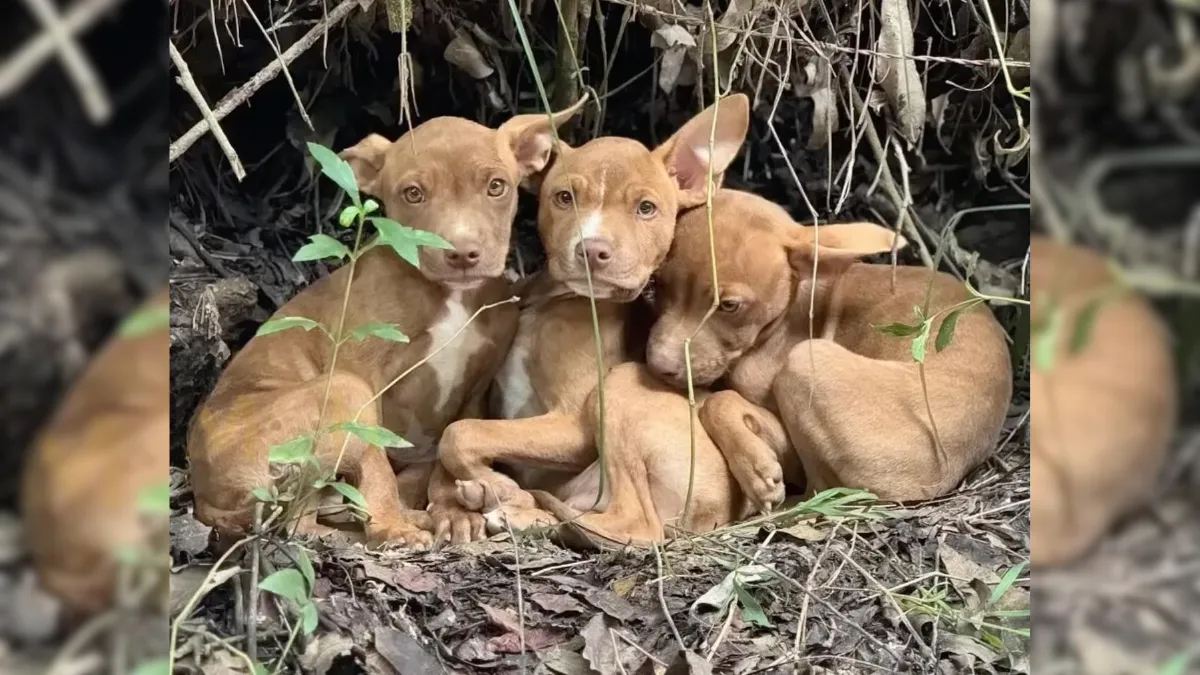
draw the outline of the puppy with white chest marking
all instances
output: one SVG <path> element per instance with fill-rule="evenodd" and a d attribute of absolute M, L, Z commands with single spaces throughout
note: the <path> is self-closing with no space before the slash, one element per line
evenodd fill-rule
<path fill-rule="evenodd" d="M 593 505 L 596 491 L 571 480 L 596 461 L 594 395 L 600 366 L 606 370 L 639 357 L 649 322 L 639 321 L 637 301 L 651 274 L 669 251 L 678 212 L 704 204 L 710 171 L 717 182 L 739 150 L 748 128 L 749 106 L 744 94 L 722 99 L 693 118 L 654 151 L 631 139 L 598 138 L 580 147 L 564 149 L 542 179 L 539 194 L 539 232 L 548 254 L 547 270 L 530 280 L 523 299 L 517 337 L 495 383 L 495 407 L 505 420 L 461 420 L 448 427 L 439 444 L 441 462 L 461 482 L 457 493 L 464 507 L 486 510 L 485 499 L 502 506 L 514 527 L 540 520 L 554 520 L 525 489 L 549 489 L 570 505 L 583 509 Z M 481 522 L 464 522 L 442 534 L 458 541 L 483 536 Z M 589 295 L 595 298 L 602 366 L 598 365 Z M 605 398 L 610 409 L 630 402 L 620 395 Z M 516 480 L 494 470 L 493 463 L 510 469 Z M 621 380 L 636 389 L 636 377 Z M 607 448 L 622 443 L 610 436 Z"/>
<path fill-rule="evenodd" d="M 436 468 L 431 445 L 446 425 L 460 417 L 482 414 L 484 393 L 510 343 L 516 327 L 517 308 L 504 304 L 465 324 L 479 308 L 511 297 L 510 285 L 502 278 L 520 182 L 542 170 L 549 162 L 554 129 L 580 109 L 576 107 L 553 115 L 517 115 L 495 130 L 461 118 L 443 117 L 424 122 L 394 142 L 373 134 L 340 154 L 352 167 L 362 192 L 378 197 L 387 215 L 409 227 L 439 235 L 454 249 L 421 248 L 418 270 L 387 246 L 375 246 L 359 257 L 343 323 L 347 330 L 370 323 L 394 324 L 412 339 L 408 345 L 374 338 L 344 342 L 333 365 L 329 343 L 320 331 L 289 330 L 254 337 L 232 360 L 190 424 L 188 450 L 198 519 L 224 534 L 241 534 L 250 524 L 253 489 L 270 484 L 269 448 L 325 426 L 352 420 L 361 408 L 359 423 L 389 428 L 417 446 L 390 460 L 385 450 L 342 432 L 322 434 L 313 452 L 327 470 L 342 456 L 337 470 L 363 494 L 371 517 L 365 530 L 371 543 L 430 544 L 430 522 L 461 510 L 453 500 L 428 505 L 428 486 Z M 277 311 L 275 317 L 300 316 L 338 327 L 350 272 L 345 266 L 307 288 Z M 303 531 L 324 532 L 312 511 L 300 523 Z M 388 383 L 413 368 L 411 374 L 377 397 Z M 402 464 L 398 476 L 390 464 Z"/>
<path fill-rule="evenodd" d="M 713 302 L 708 221 L 700 211 L 681 216 L 672 250 L 657 274 L 656 300 L 660 316 L 651 333 L 647 354 L 650 369 L 681 390 L 686 385 L 684 341 L 690 337 L 693 382 L 704 387 L 724 377 L 732 388 L 709 396 L 699 415 L 749 497 L 765 509 L 784 498 L 784 479 L 808 486 L 808 492 L 839 486 L 868 489 L 882 499 L 904 501 L 944 496 L 995 449 L 1011 396 L 1011 367 L 1004 333 L 985 305 L 959 313 L 953 340 L 944 350 L 927 349 L 923 375 L 912 357 L 910 341 L 880 332 L 876 326 L 912 322 L 912 307 L 928 305 L 930 317 L 971 297 L 961 282 L 949 275 L 915 267 L 863 264 L 857 259 L 902 245 L 889 229 L 863 223 L 801 227 L 780 207 L 750 193 L 722 189 L 713 198 L 712 228 L 716 254 L 719 306 L 700 328 Z M 943 312 L 931 330 L 936 335 L 947 315 Z"/>

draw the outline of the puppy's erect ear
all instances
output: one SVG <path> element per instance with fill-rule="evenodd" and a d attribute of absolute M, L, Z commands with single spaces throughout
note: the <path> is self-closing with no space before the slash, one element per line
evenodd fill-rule
<path fill-rule="evenodd" d="M 714 189 L 720 185 L 723 174 L 738 153 L 748 131 L 749 119 L 749 98 L 740 93 L 721 99 L 691 119 L 673 135 L 653 151 L 652 155 L 662 163 L 678 188 L 680 209 L 689 208 L 705 203 L 708 174 L 711 166 L 714 179 Z M 714 115 L 716 119 L 715 134 L 713 127 Z M 710 135 L 713 141 L 710 154 Z"/>
<path fill-rule="evenodd" d="M 811 273 L 813 260 L 816 259 L 821 271 L 839 271 L 862 257 L 891 251 L 894 244 L 897 250 L 908 244 L 905 239 L 891 230 L 874 224 L 862 222 L 856 223 L 820 225 L 816 227 L 808 227 L 797 224 L 790 232 L 786 245 L 789 251 L 789 260 L 793 268 L 800 272 Z"/>
<path fill-rule="evenodd" d="M 380 171 L 383 167 L 387 152 L 393 143 L 378 134 L 372 133 L 364 138 L 355 145 L 343 150 L 337 155 L 350 165 L 354 173 L 356 181 L 361 192 L 372 195 L 379 196 L 376 190 Z"/>
<path fill-rule="evenodd" d="M 554 148 L 555 129 L 560 126 L 580 111 L 589 98 L 585 95 L 577 103 L 566 109 L 549 115 L 543 114 L 523 114 L 512 117 L 499 127 L 498 132 L 501 143 L 508 146 L 516 159 L 520 176 L 524 179 L 545 169 L 549 162 Z"/>

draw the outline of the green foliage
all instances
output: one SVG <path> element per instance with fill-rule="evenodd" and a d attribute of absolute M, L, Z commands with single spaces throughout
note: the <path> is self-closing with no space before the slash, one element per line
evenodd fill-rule
<path fill-rule="evenodd" d="M 742 617 L 744 621 L 761 627 L 770 628 L 772 623 L 761 605 L 749 589 L 735 577 L 733 585 L 737 600 L 742 610 Z"/>
<path fill-rule="evenodd" d="M 130 675 L 171 675 L 171 667 L 170 660 L 166 657 L 143 662 L 130 670 Z"/>
<path fill-rule="evenodd" d="M 353 486 L 343 482 L 335 482 L 328 485 L 341 494 L 353 504 L 361 510 L 365 512 L 367 508 L 366 500 L 359 490 Z"/>
<path fill-rule="evenodd" d="M 314 438 L 311 434 L 307 434 L 271 447 L 268 451 L 268 461 L 272 463 L 291 464 L 310 462 L 315 462 L 314 447 Z"/>
<path fill-rule="evenodd" d="M 401 224 L 389 218 L 378 216 L 366 218 L 375 228 L 379 235 L 379 242 L 390 247 L 402 258 L 415 267 L 419 268 L 419 247 L 426 247 L 452 250 L 453 246 L 439 236 L 429 232 L 408 227 Z"/>
<path fill-rule="evenodd" d="M 138 511 L 148 515 L 168 515 L 170 511 L 170 488 L 169 481 L 165 480 L 159 483 L 155 483 L 144 488 L 137 494 L 137 507 Z"/>
<path fill-rule="evenodd" d="M 295 604 L 300 621 L 300 627 L 306 635 L 311 635 L 318 626 L 318 613 L 312 595 L 315 584 L 315 572 L 307 555 L 303 550 L 297 548 L 292 551 L 296 554 L 297 567 L 281 569 L 261 580 L 259 584 L 260 589 L 276 595 Z"/>
<path fill-rule="evenodd" d="M 952 341 L 958 318 L 966 308 L 960 308 L 948 312 L 939 328 L 935 342 L 935 348 L 939 352 L 945 349 Z"/>
<path fill-rule="evenodd" d="M 370 336 L 398 343 L 405 343 L 409 342 L 409 338 L 399 330 L 396 324 L 376 322 L 371 322 L 355 328 L 350 332 L 350 337 L 360 342 Z"/>
<path fill-rule="evenodd" d="M 307 331 L 322 327 L 317 321 L 303 317 L 290 316 L 272 319 L 262 324 L 256 332 L 256 336 L 266 335 L 294 328 L 301 328 Z"/>
<path fill-rule="evenodd" d="M 330 236 L 323 234 L 310 235 L 310 243 L 300 248 L 291 259 L 297 262 L 311 261 L 331 258 L 339 260 L 343 260 L 351 255 L 351 251 L 344 244 Z"/>
<path fill-rule="evenodd" d="M 299 603 L 308 598 L 309 588 L 303 574 L 296 568 L 285 568 L 277 571 L 261 580 L 259 586 L 261 590 L 269 592 L 289 600 Z"/>
<path fill-rule="evenodd" d="M 136 337 L 169 327 L 170 311 L 169 304 L 140 307 L 131 313 L 122 320 L 117 330 L 117 334 L 122 337 Z"/>
<path fill-rule="evenodd" d="M 356 206 L 361 206 L 361 199 L 358 185 L 352 169 L 349 164 L 330 149 L 316 143 L 308 142 L 307 147 L 309 152 L 321 167 L 322 173 L 340 187 L 351 199 Z"/>
<path fill-rule="evenodd" d="M 393 432 L 381 426 L 365 424 L 351 421 L 345 421 L 332 426 L 331 431 L 344 431 L 352 434 L 369 444 L 384 448 L 405 448 L 414 447 L 411 443 Z"/>

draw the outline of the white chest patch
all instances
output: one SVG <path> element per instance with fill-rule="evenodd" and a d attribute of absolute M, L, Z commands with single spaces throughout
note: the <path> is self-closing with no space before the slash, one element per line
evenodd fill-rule
<path fill-rule="evenodd" d="M 499 413 L 503 419 L 519 419 L 536 415 L 542 412 L 536 409 L 537 402 L 528 367 L 528 362 L 535 336 L 533 330 L 537 313 L 533 311 L 521 312 L 517 333 L 512 346 L 496 377 L 499 400 Z"/>
<path fill-rule="evenodd" d="M 486 346 L 488 341 L 474 322 L 455 337 L 455 335 L 470 318 L 471 314 L 463 304 L 461 291 L 454 291 L 448 298 L 441 314 L 435 324 L 428 331 L 431 338 L 430 353 L 454 339 L 426 363 L 432 369 L 437 386 L 436 410 L 440 412 L 448 404 L 452 390 L 463 381 L 469 359 Z"/>

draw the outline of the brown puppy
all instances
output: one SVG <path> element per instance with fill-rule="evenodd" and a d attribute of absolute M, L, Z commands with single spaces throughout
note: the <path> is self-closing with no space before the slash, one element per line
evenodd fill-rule
<path fill-rule="evenodd" d="M 110 605 L 116 577 L 116 554 L 121 547 L 146 546 L 152 551 L 166 550 L 149 538 L 159 534 L 165 537 L 165 520 L 161 532 L 149 531 L 138 510 L 139 494 L 158 483 L 166 484 L 169 443 L 168 295 L 165 288 L 142 305 L 148 316 L 161 311 L 162 320 L 133 333 L 115 336 L 93 357 L 35 443 L 23 473 L 21 503 L 32 558 L 42 585 L 76 615 L 101 611 Z"/>
<path fill-rule="evenodd" d="M 235 356 L 191 423 L 188 446 L 198 519 L 224 533 L 242 533 L 249 524 L 253 490 L 272 481 L 267 458 L 269 448 L 325 426 L 352 419 L 361 407 L 368 406 L 358 422 L 391 428 L 417 446 L 394 460 L 410 459 L 397 477 L 384 450 L 342 433 L 323 434 L 314 451 L 324 468 L 332 468 L 343 446 L 346 450 L 338 470 L 362 492 L 371 515 L 366 534 L 372 542 L 393 541 L 428 545 L 427 487 L 436 462 L 410 460 L 427 451 L 449 421 L 481 412 L 481 399 L 512 339 L 517 310 L 508 304 L 485 313 L 459 333 L 478 308 L 510 297 L 510 286 L 502 279 L 519 183 L 543 169 L 549 161 L 554 125 L 563 123 L 579 106 L 553 115 L 518 115 L 494 130 L 461 118 L 437 118 L 424 123 L 393 142 L 373 134 L 341 154 L 351 165 L 363 192 L 378 197 L 387 215 L 410 227 L 438 234 L 454 246 L 454 250 L 421 249 L 419 271 L 387 247 L 378 245 L 359 258 L 345 321 L 346 330 L 371 322 L 393 323 L 412 339 L 410 345 L 375 339 L 346 341 L 340 348 L 323 418 L 321 414 L 331 366 L 329 341 L 318 331 L 288 330 L 254 338 Z M 301 292 L 274 315 L 307 317 L 336 328 L 350 269 L 345 266 Z M 451 340 L 450 345 L 374 401 L 385 385 Z M 451 501 L 432 505 L 435 518 L 460 509 Z M 313 512 L 302 524 L 302 529 L 320 532 Z"/>
<path fill-rule="evenodd" d="M 748 193 L 722 189 L 714 198 L 712 222 L 720 287 L 718 309 L 690 343 L 694 382 L 704 387 L 725 376 L 733 390 L 716 393 L 706 401 L 700 416 L 746 493 L 760 508 L 783 500 L 783 468 L 796 483 L 806 477 L 809 492 L 835 486 L 862 487 L 887 500 L 926 499 L 947 493 L 993 451 L 1010 400 L 1011 370 L 1003 331 L 985 306 L 960 314 L 953 341 L 944 351 L 927 350 L 925 372 L 930 405 L 926 406 L 918 365 L 912 359 L 909 340 L 883 334 L 872 326 L 913 322 L 913 306 L 923 306 L 931 272 L 923 268 L 899 267 L 893 272 L 890 266 L 857 263 L 858 257 L 891 250 L 895 236 L 887 229 L 866 223 L 801 227 L 781 207 Z M 680 388 L 686 384 L 683 341 L 694 333 L 712 304 L 708 224 L 702 211 L 681 216 L 673 249 L 658 273 L 657 300 L 660 313 L 648 346 L 648 365 L 658 376 Z M 929 315 L 970 298 L 962 284 L 947 274 L 933 274 Z M 814 301 L 810 328 L 810 300 Z"/>
<path fill-rule="evenodd" d="M 1059 312 L 1057 336 L 1054 340 L 1053 359 L 1047 370 L 1036 366 L 1031 372 L 1031 562 L 1035 565 L 1055 565 L 1070 562 L 1089 550 L 1114 520 L 1149 495 L 1176 423 L 1178 402 L 1175 377 L 1167 332 L 1151 306 L 1131 293 L 1104 299 L 1100 305 L 1091 305 L 1114 291 L 1117 282 L 1101 256 L 1082 248 L 1059 244 L 1043 237 L 1033 237 L 1030 252 L 1030 285 L 1034 326 L 1048 323 L 1052 312 Z M 1076 354 L 1068 346 L 1079 317 L 1090 305 L 1098 307 L 1087 341 Z"/>
<path fill-rule="evenodd" d="M 518 335 L 495 383 L 496 410 L 504 420 L 462 420 L 448 427 L 440 442 L 440 456 L 446 469 L 461 481 L 479 481 L 511 508 L 536 508 L 533 497 L 521 489 L 559 486 L 596 461 L 595 443 L 584 408 L 596 385 L 598 365 L 589 302 L 585 263 L 590 266 L 605 370 L 635 357 L 644 341 L 631 317 L 631 306 L 670 247 L 678 211 L 704 204 L 710 167 L 718 179 L 737 153 L 748 129 L 749 100 L 741 94 L 724 98 L 686 123 L 679 131 L 652 152 L 634 140 L 612 137 L 600 138 L 562 153 L 548 170 L 540 188 L 539 230 L 548 254 L 548 270 L 530 281 L 522 306 Z M 458 522 L 450 534 L 455 541 L 484 535 L 482 519 Z M 517 482 L 491 468 L 497 462 L 519 469 Z M 474 506 L 479 500 L 466 494 L 463 503 Z M 708 153 L 715 115 L 714 151 Z"/>
<path fill-rule="evenodd" d="M 754 510 L 731 473 L 721 451 L 716 447 L 697 417 L 691 415 L 687 399 L 654 377 L 643 364 L 628 361 L 613 368 L 605 375 L 606 417 L 605 458 L 548 490 L 531 492 L 541 509 L 519 496 L 503 501 L 482 481 L 461 481 L 459 491 L 463 505 L 483 512 L 489 533 L 567 522 L 568 541 L 578 545 L 646 545 L 669 538 L 677 531 L 704 533 L 752 515 Z M 592 439 L 600 425 L 595 391 L 581 410 L 585 434 Z M 696 435 L 694 469 L 689 432 L 693 429 Z M 686 507 L 690 480 L 692 488 L 690 509 Z M 708 392 L 698 391 L 697 401 L 703 401 Z M 607 484 L 601 492 L 601 467 Z"/>

